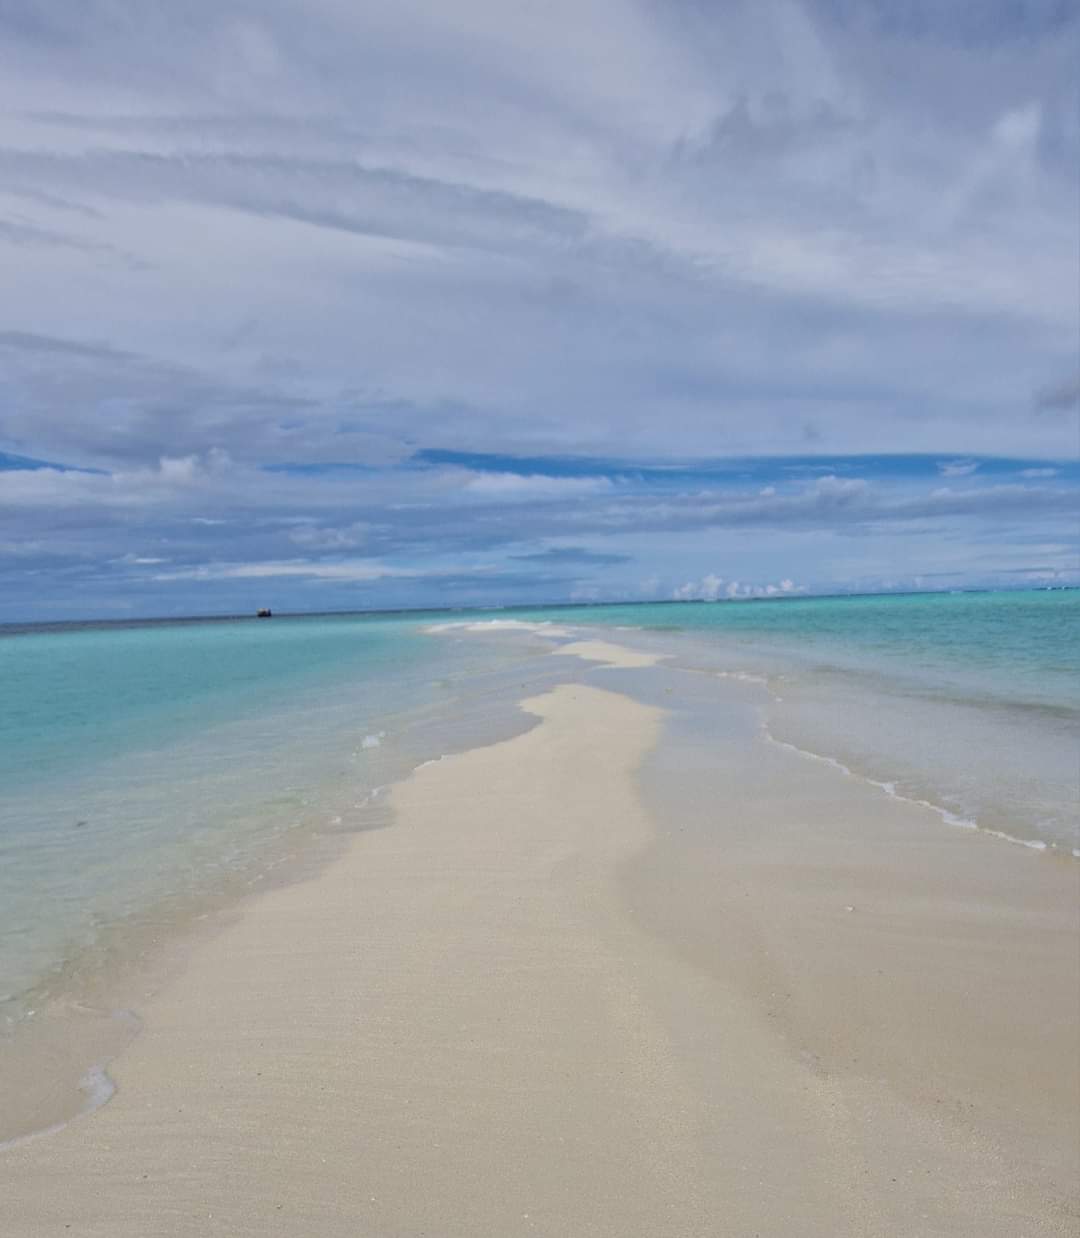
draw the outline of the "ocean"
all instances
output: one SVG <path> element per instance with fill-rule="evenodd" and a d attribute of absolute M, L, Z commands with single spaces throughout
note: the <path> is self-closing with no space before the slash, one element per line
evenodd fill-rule
<path fill-rule="evenodd" d="M 417 618 L 348 616 L 74 625 L 0 629 L 0 1028 L 16 1024 L 76 968 L 83 973 L 106 962 L 103 956 L 183 915 L 196 902 L 249 888 L 323 837 L 369 826 L 380 789 L 423 761 L 521 729 L 506 676 L 543 660 L 499 642 L 440 643 L 424 634 Z"/>
<path fill-rule="evenodd" d="M 761 737 L 879 784 L 882 793 L 926 802 L 941 814 L 943 828 L 978 828 L 1066 857 L 1078 854 L 1078 755 L 1080 751 L 1080 592 L 1050 591 L 545 608 L 481 613 L 317 616 L 0 628 L 0 1010 L 12 1027 L 81 959 L 90 958 L 214 891 L 248 889 L 317 839 L 370 827 L 380 789 L 423 762 L 530 726 L 513 702 L 579 670 L 545 654 L 582 630 L 663 654 L 686 672 L 715 677 L 718 703 L 726 675 L 760 686 Z"/>
<path fill-rule="evenodd" d="M 680 664 L 760 679 L 768 697 L 762 716 L 765 736 L 881 784 L 883 790 L 935 806 L 947 823 L 994 831 L 1031 846 L 1075 854 L 1080 848 L 1080 590 L 855 596 L 756 602 L 640 605 L 535 613 L 536 620 L 627 628 L 622 635 L 673 656 Z"/>

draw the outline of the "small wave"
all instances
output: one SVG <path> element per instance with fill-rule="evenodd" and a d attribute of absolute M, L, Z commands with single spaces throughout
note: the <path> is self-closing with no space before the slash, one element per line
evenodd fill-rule
<path fill-rule="evenodd" d="M 1011 835 L 1006 832 L 976 826 L 983 832 L 1002 839 L 1008 842 L 1013 843 L 1038 851 L 1046 851 L 1052 846 L 1043 840 L 1026 839 Z"/>
<path fill-rule="evenodd" d="M 422 762 L 415 767 L 417 771 L 426 767 L 438 764 L 444 760 L 446 754 L 445 754 L 438 757 L 429 759 Z"/>
<path fill-rule="evenodd" d="M 353 808 L 362 809 L 368 806 L 382 794 L 388 788 L 383 784 L 379 784 L 364 793 L 361 798 L 353 802 Z"/>
<path fill-rule="evenodd" d="M 717 678 L 726 679 L 732 679 L 741 682 L 752 683 L 768 687 L 769 681 L 767 676 L 741 671 L 734 671 L 724 670 L 715 672 Z"/>
<path fill-rule="evenodd" d="M 550 637 L 569 637 L 575 634 L 573 629 L 547 621 L 531 622 L 516 620 L 493 619 L 495 620 L 446 622 L 428 626 L 423 630 L 430 635 L 454 631 L 485 633 L 504 631 L 521 632 Z"/>
<path fill-rule="evenodd" d="M 116 1091 L 116 1085 L 108 1073 L 104 1065 L 96 1065 L 90 1069 L 80 1082 L 79 1087 L 87 1099 L 87 1105 L 84 1114 L 95 1111 L 105 1105 L 112 1098 Z"/>
<path fill-rule="evenodd" d="M 763 723 L 762 733 L 769 743 L 792 752 L 802 757 L 828 766 L 849 777 L 857 777 L 850 768 L 835 758 L 815 753 L 798 747 L 790 743 L 776 739 Z M 883 787 L 887 784 L 873 783 L 879 786 Z M 864 781 L 874 781 L 868 779 Z"/>
<path fill-rule="evenodd" d="M 379 747 L 386 734 L 385 730 L 380 732 L 366 735 L 361 743 L 361 749 L 371 749 Z"/>
<path fill-rule="evenodd" d="M 58 1133 L 79 1117 L 84 1117 L 98 1110 L 108 1103 L 116 1092 L 116 1085 L 108 1074 L 105 1065 L 94 1065 L 81 1079 L 78 1086 L 86 1099 L 84 1107 L 71 1118 L 34 1131 L 5 1140 L 0 1140 L 0 1153 L 13 1149 Z"/>
<path fill-rule="evenodd" d="M 803 758 L 827 765 L 846 776 L 876 787 L 891 798 L 929 810 L 939 816 L 945 824 L 957 828 L 973 830 L 1037 851 L 1058 850 L 1056 845 L 1042 840 L 1022 838 L 1002 831 L 980 826 L 976 820 L 961 816 L 942 806 L 924 799 L 904 795 L 897 788 L 895 782 L 878 780 L 855 773 L 851 768 L 833 757 L 815 753 L 774 737 L 764 723 L 762 733 L 767 742 L 792 752 Z M 1074 849 L 1072 855 L 1080 859 L 1080 849 Z"/>

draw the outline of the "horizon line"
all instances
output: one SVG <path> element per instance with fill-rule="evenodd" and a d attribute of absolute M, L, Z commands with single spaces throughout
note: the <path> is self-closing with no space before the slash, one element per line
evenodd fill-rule
<path fill-rule="evenodd" d="M 940 596 L 992 593 L 1060 592 L 1080 590 L 1080 584 L 1064 584 L 975 586 L 941 589 L 866 590 L 840 592 L 787 594 L 750 597 L 620 599 L 597 601 L 553 601 L 529 603 L 494 603 L 485 605 L 384 607 L 331 610 L 298 611 L 294 610 L 272 611 L 271 618 L 292 619 L 359 616 L 392 616 L 446 614 L 470 614 L 494 611 L 523 611 L 557 609 L 597 609 L 610 607 L 670 605 L 674 606 L 822 601 L 878 597 Z M 244 621 L 259 619 L 258 613 L 251 611 L 174 615 L 148 615 L 105 618 L 92 617 L 50 620 L 18 619 L 0 620 L 0 632 L 7 628 L 28 628 Z"/>

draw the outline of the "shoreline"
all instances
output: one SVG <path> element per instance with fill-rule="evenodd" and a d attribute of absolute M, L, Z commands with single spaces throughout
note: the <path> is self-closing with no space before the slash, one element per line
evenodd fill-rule
<path fill-rule="evenodd" d="M 626 867 L 628 899 L 642 923 L 758 1013 L 760 1035 L 778 1037 L 806 1073 L 805 1087 L 822 1092 L 822 1122 L 840 1122 L 853 1153 L 847 1185 L 869 1204 L 877 1193 L 882 1215 L 859 1232 L 994 1235 L 1071 1233 L 1080 1217 L 1080 905 L 1080 871 L 1071 857 L 1008 846 L 988 831 L 943 829 L 935 809 L 883 794 L 878 786 L 761 742 L 753 685 L 745 684 L 719 732 L 706 688 L 704 708 L 687 699 L 642 769 L 642 794 L 659 828 L 654 843 Z M 750 1207 L 746 1227 L 759 1219 Z"/>
<path fill-rule="evenodd" d="M 60 1129 L 100 1108 L 102 1092 L 95 1082 L 132 1040 L 142 1007 L 183 969 L 191 950 L 214 937 L 265 891 L 309 880 L 338 859 L 353 837 L 388 825 L 391 814 L 384 794 L 418 767 L 510 737 L 538 723 L 519 708 L 520 691 L 528 682 L 536 692 L 559 677 L 543 656 L 516 660 L 509 674 L 500 657 L 474 683 L 480 693 L 405 709 L 379 720 L 396 731 L 388 744 L 382 729 L 371 749 L 363 727 L 356 732 L 356 747 L 364 750 L 365 769 L 348 774 L 338 771 L 290 827 L 266 840 L 243 866 L 211 873 L 201 886 L 172 891 L 138 909 L 135 914 L 104 923 L 93 939 L 77 946 L 30 987 L 5 996 L 4 1024 L 0 1031 L 0 1150 Z M 372 780 L 372 751 L 379 771 Z"/>
<path fill-rule="evenodd" d="M 575 681 L 520 703 L 538 723 L 516 736 L 427 763 L 388 790 L 393 825 L 344 837 L 338 853 L 300 878 L 253 895 L 181 949 L 172 971 L 140 1010 L 144 1029 L 114 1060 L 117 1093 L 104 1108 L 0 1154 L 0 1192 L 14 1204 L 12 1233 L 144 1234 L 167 1233 L 640 1233 L 713 1233 L 721 1219 L 778 1234 L 1067 1234 L 1080 1206 L 1070 1195 L 1067 1103 L 1077 1086 L 1062 1036 L 1077 1025 L 1062 948 L 1076 921 L 1066 904 L 1077 870 L 1035 861 L 1018 879 L 998 840 L 943 829 L 924 812 L 778 750 L 772 757 L 755 731 L 754 685 L 736 680 L 721 700 L 640 652 L 593 640 L 551 650 L 588 661 Z M 1001 998 L 1022 991 L 1026 973 L 1052 981 L 1034 990 L 1057 1039 L 1013 1019 Z M 1029 1103 L 990 1075 L 1036 1069 L 1046 1110 L 1011 1124 L 1001 1115 Z M 951 1099 L 948 1120 L 923 1092 L 921 1073 Z M 955 1048 L 981 1037 L 972 1068 Z M 929 995 L 943 1024 L 914 1010 Z M 873 978 L 886 962 L 895 993 Z M 959 1008 L 951 995 L 958 977 L 968 987 Z M 922 1164 L 930 1147 L 943 1159 L 937 1170 Z M 914 1062 L 894 1024 L 921 1050 Z M 936 932 L 945 951 L 926 950 Z"/>
<path fill-rule="evenodd" d="M 182 973 L 145 1006 L 143 1032 L 114 1065 L 118 1091 L 108 1106 L 48 1138 L 10 1149 L 0 1160 L 0 1182 L 14 1233 L 68 1223 L 87 1233 L 146 1233 L 160 1214 L 161 1194 L 140 1217 L 139 1191 L 113 1189 L 104 1200 L 94 1183 L 126 1178 L 129 1163 L 153 1161 L 166 1181 L 173 1165 L 199 1161 L 199 1171 L 161 1188 L 176 1208 L 174 1191 L 192 1204 L 190 1217 L 169 1232 L 205 1232 L 209 1215 L 230 1217 L 222 1232 L 340 1232 L 352 1232 L 372 1200 L 343 1182 L 359 1114 L 376 1145 L 402 1120 L 402 1107 L 432 1102 L 451 1128 L 480 1091 L 500 1114 L 506 1090 L 485 1087 L 485 1071 L 505 1051 L 517 1065 L 505 1082 L 523 1088 L 521 1039 L 534 1067 L 547 1042 L 528 996 L 533 976 L 550 970 L 551 939 L 537 935 L 537 914 L 563 935 L 566 962 L 573 961 L 594 894 L 604 894 L 603 925 L 586 934 L 591 956 L 545 994 L 561 1002 L 565 1050 L 553 1049 L 565 1069 L 576 1068 L 578 1015 L 591 1000 L 607 925 L 618 922 L 611 859 L 640 845 L 648 828 L 627 775 L 612 783 L 595 769 L 591 751 L 575 757 L 582 723 L 618 735 L 612 754 L 626 775 L 655 738 L 657 713 L 589 686 L 563 686 L 525 707 L 542 713 L 544 724 L 512 740 L 451 757 L 417 771 L 391 792 L 398 821 L 394 828 L 353 838 L 342 858 L 314 878 L 261 895 L 213 939 L 195 947 Z M 551 920 L 547 881 L 565 862 L 575 866 L 588 818 L 597 811 L 620 828 L 593 840 L 597 850 L 584 862 L 597 870 L 582 886 L 569 877 Z M 580 806 L 560 837 L 544 836 L 551 805 L 542 790 L 553 767 L 571 762 L 578 770 L 564 807 Z M 281 1207 L 272 1157 L 285 1153 L 305 1163 L 295 1206 Z M 329 1211 L 301 1185 L 308 1171 L 327 1189 L 322 1150 L 338 1139 Z M 497 827 L 508 799 L 517 807 L 513 853 L 505 855 Z M 227 1155 L 236 1124 L 261 1147 L 255 1157 Z M 500 1040 L 493 1059 L 468 1029 L 473 1021 Z M 552 727 L 548 721 L 575 704 L 584 713 L 573 726 Z M 403 1172 L 396 1152 L 388 1147 L 381 1171 L 392 1178 Z M 444 1064 L 421 1088 L 412 1076 L 436 1059 Z M 490 802 L 490 813 L 474 813 L 478 776 Z M 460 1105 L 445 1106 L 434 1092 L 464 1088 Z M 359 977 L 349 967 L 360 948 L 371 954 Z M 582 789 L 592 786 L 605 803 L 581 804 Z M 205 1212 L 203 1192 L 213 1183 L 221 1195 Z M 580 1083 L 605 1056 L 598 1044 Z M 475 983 L 495 976 L 495 992 L 476 991 Z M 442 1005 L 438 1026 L 431 1026 L 431 1002 Z M 511 1036 L 497 1031 L 518 1010 Z M 610 1035 L 606 1019 L 596 1019 L 596 1035 Z M 220 1109 L 219 1090 L 229 1093 L 229 1114 Z M 386 1096 L 389 1060 L 396 1100 Z M 267 1086 L 282 1092 L 265 1107 Z M 265 1049 L 268 1071 L 253 1069 Z M 340 1190 L 347 1190 L 351 1207 L 342 1210 Z M 324 1099 L 332 1087 L 350 1098 Z M 324 1103 L 335 1110 L 331 1133 Z M 456 1062 L 444 1035 L 464 1057 Z M 461 1176 L 457 1165 L 444 1190 Z M 369 897 L 357 901 L 357 882 Z"/>
<path fill-rule="evenodd" d="M 177 733 L 158 750 L 140 734 L 89 777 L 76 762 L 42 797 L 21 777 L 18 733 L 3 809 L 8 865 L 0 886 L 7 930 L 0 953 L 0 1045 L 44 991 L 68 991 L 70 972 L 81 973 L 100 943 L 151 937 L 216 888 L 271 870 L 299 826 L 317 835 L 349 828 L 358 795 L 395 782 L 419 761 L 468 748 L 505 732 L 486 719 L 516 712 L 517 697 L 578 673 L 559 650 L 629 643 L 641 657 L 733 682 L 758 681 L 771 699 L 762 721 L 774 739 L 917 804 L 930 804 L 945 825 L 967 825 L 1032 849 L 1080 859 L 1075 813 L 1075 752 L 1080 715 L 1065 709 L 1051 738 L 1041 725 L 1029 730 L 1027 692 L 1061 698 L 1063 689 L 1013 676 L 998 684 L 1006 694 L 991 708 L 973 698 L 904 698 L 905 684 L 886 668 L 879 681 L 864 681 L 828 661 L 796 660 L 769 645 L 728 640 L 722 630 L 630 628 L 566 627 L 546 619 L 473 617 L 390 633 L 337 626 L 317 634 L 330 654 L 349 649 L 335 689 L 320 702 L 317 689 L 328 673 L 317 656 L 294 701 L 285 682 L 257 689 L 276 703 L 264 729 L 252 729 L 249 708 L 224 708 L 219 684 L 194 736 L 185 713 L 174 726 L 165 705 L 157 724 L 163 736 Z M 401 690 L 378 672 L 369 686 L 355 654 L 356 639 L 390 641 L 395 656 L 422 669 Z M 704 605 L 690 608 L 700 626 L 718 611 Z M 86 651 L 60 649 L 96 665 L 95 645 Z M 284 744 L 288 760 L 273 760 L 275 743 Z M 1062 617 L 1058 609 L 1042 607 L 1041 619 Z M 38 913 L 42 899 L 53 908 L 46 917 Z M 1009 706 L 1010 684 L 1019 694 Z"/>
<path fill-rule="evenodd" d="M 831 768 L 840 774 L 876 788 L 891 799 L 928 811 L 939 817 L 942 823 L 950 828 L 968 830 L 1055 858 L 1080 859 L 1080 847 L 1066 851 L 1057 844 L 1038 839 L 1025 838 L 979 824 L 977 820 L 961 817 L 948 808 L 928 800 L 905 795 L 897 791 L 895 782 L 880 780 L 852 769 L 837 758 L 812 751 L 773 736 L 767 725 L 762 726 L 762 735 L 766 741 L 803 759 L 817 762 Z"/>

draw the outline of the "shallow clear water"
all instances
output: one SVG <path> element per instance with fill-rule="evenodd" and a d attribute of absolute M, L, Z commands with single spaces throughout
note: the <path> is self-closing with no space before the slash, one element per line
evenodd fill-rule
<path fill-rule="evenodd" d="M 281 620 L 71 627 L 22 631 L 0 639 L 0 995 L 10 1020 L 22 1014 L 18 997 L 97 942 L 116 924 L 255 873 L 314 832 L 347 831 L 376 788 L 402 775 L 418 761 L 486 738 L 507 724 L 505 675 L 522 663 L 523 650 L 437 641 L 423 634 L 416 620 L 347 616 Z"/>
<path fill-rule="evenodd" d="M 810 666 L 839 667 L 908 682 L 924 690 L 954 699 L 968 696 L 1075 709 L 1080 707 L 1080 590 L 951 594 L 883 595 L 727 603 L 657 603 L 512 612 L 515 617 L 564 621 L 579 625 L 625 626 L 709 637 L 765 666 L 772 652 Z"/>
<path fill-rule="evenodd" d="M 523 722 L 511 702 L 567 670 L 538 655 L 564 638 L 549 625 L 547 646 L 517 627 L 427 633 L 435 615 L 353 616 L 0 629 L 0 994 L 14 1019 L 21 995 L 109 931 L 170 899 L 182 900 L 233 874 L 257 874 L 312 832 L 348 831 L 376 788 L 432 756 L 492 739 Z M 1065 850 L 1077 847 L 1077 769 L 1080 750 L 1080 592 L 1053 592 L 590 607 L 492 613 L 489 618 L 593 630 L 673 656 L 676 664 L 710 673 L 735 672 L 763 677 L 763 722 L 774 739 L 823 757 L 981 827 Z"/>
<path fill-rule="evenodd" d="M 716 672 L 731 671 L 761 676 L 771 690 L 765 721 L 770 736 L 810 754 L 826 757 L 898 794 L 939 806 L 948 821 L 997 831 L 1021 841 L 1069 852 L 1080 848 L 1080 591 L 1011 592 L 796 599 L 768 602 L 652 604 L 513 612 L 514 619 L 622 628 L 623 639 L 674 655 L 682 664 Z"/>

